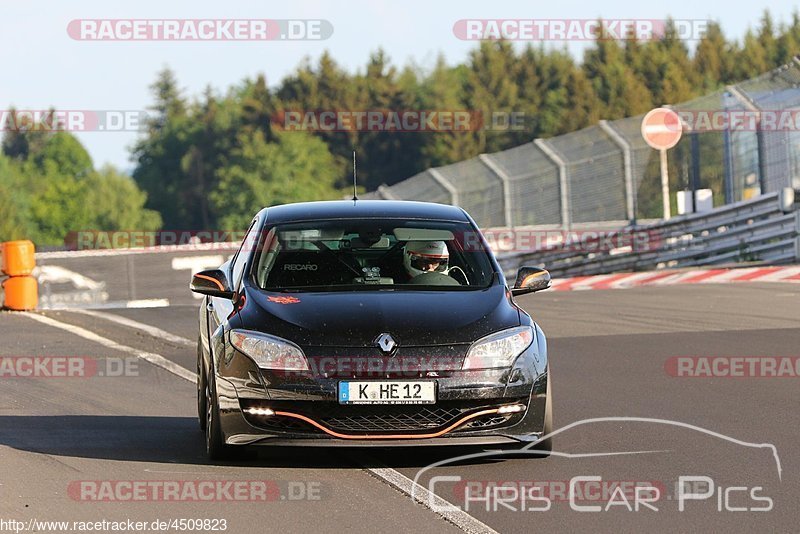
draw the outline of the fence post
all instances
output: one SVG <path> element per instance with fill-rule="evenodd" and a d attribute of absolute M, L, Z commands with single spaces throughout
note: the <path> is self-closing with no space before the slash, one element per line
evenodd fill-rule
<path fill-rule="evenodd" d="M 634 188 L 634 182 L 632 172 L 631 144 L 623 137 L 605 120 L 599 120 L 599 127 L 617 144 L 622 151 L 623 155 L 623 164 L 626 204 L 626 212 L 627 218 L 634 226 L 636 223 L 636 206 L 635 208 L 636 194 Z"/>
<path fill-rule="evenodd" d="M 795 230 L 796 234 L 795 239 L 795 261 L 800 263 L 800 210 L 795 210 Z"/>
<path fill-rule="evenodd" d="M 457 188 L 448 180 L 435 168 L 429 168 L 428 171 L 434 179 L 439 184 L 448 191 L 451 197 L 451 204 L 455 206 L 459 206 L 459 196 Z"/>
<path fill-rule="evenodd" d="M 561 203 L 561 216 L 563 229 L 567 230 L 571 229 L 572 219 L 569 182 L 567 177 L 566 164 L 562 158 L 549 146 L 545 140 L 541 139 L 535 139 L 534 144 L 559 168 L 559 176 Z"/>
<path fill-rule="evenodd" d="M 504 223 L 507 228 L 511 228 L 514 226 L 511 208 L 511 200 L 510 179 L 500 167 L 495 162 L 491 160 L 490 156 L 486 154 L 480 154 L 478 157 L 481 162 L 500 179 L 503 191 Z"/>
<path fill-rule="evenodd" d="M 759 127 L 756 131 L 757 150 L 759 181 L 760 194 L 767 194 L 767 171 L 766 152 L 766 143 L 763 130 Z M 729 85 L 725 89 L 750 112 L 756 113 L 757 121 L 760 127 L 761 115 L 761 109 L 734 85 Z M 732 140 L 732 135 L 727 131 L 726 144 Z M 733 152 L 728 148 L 731 153 Z"/>

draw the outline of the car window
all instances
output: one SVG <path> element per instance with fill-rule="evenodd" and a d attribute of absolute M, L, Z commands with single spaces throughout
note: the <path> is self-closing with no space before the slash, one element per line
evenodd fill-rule
<path fill-rule="evenodd" d="M 255 274 L 259 288 L 271 290 L 303 290 L 324 291 L 370 289 L 414 290 L 431 288 L 459 290 L 484 288 L 492 283 L 494 272 L 488 252 L 482 247 L 469 246 L 476 240 L 468 238 L 478 231 L 466 223 L 416 220 L 361 219 L 349 221 L 336 220 L 286 224 L 271 228 L 260 251 Z"/>

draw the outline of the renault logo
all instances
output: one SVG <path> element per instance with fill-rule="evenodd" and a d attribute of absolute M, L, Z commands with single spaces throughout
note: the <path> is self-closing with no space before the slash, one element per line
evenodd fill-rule
<path fill-rule="evenodd" d="M 375 342 L 382 351 L 387 354 L 392 352 L 396 348 L 397 344 L 390 334 L 386 333 L 382 333 L 376 338 Z"/>

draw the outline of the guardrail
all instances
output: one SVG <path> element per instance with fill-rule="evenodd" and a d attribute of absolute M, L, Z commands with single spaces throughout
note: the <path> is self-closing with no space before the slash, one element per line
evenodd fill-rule
<path fill-rule="evenodd" d="M 643 247 L 603 247 L 599 237 L 592 237 L 569 245 L 559 244 L 534 251 L 499 255 L 500 264 L 507 273 L 512 274 L 522 265 L 546 267 L 555 277 L 565 277 L 698 266 L 740 263 L 779 265 L 800 262 L 800 211 L 795 190 L 788 188 L 776 193 L 766 194 L 755 199 L 733 203 L 706 213 L 685 215 L 665 221 L 620 229 L 620 233 L 647 236 Z"/>

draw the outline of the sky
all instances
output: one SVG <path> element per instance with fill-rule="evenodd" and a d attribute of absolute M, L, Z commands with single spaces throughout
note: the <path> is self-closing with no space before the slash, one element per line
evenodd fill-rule
<path fill-rule="evenodd" d="M 149 86 L 164 66 L 172 68 L 187 96 L 198 96 L 208 86 L 224 92 L 229 86 L 263 72 L 273 88 L 307 56 L 313 61 L 327 48 L 338 63 L 352 72 L 364 67 L 370 52 L 382 47 L 397 66 L 411 61 L 424 68 L 432 67 L 439 53 L 452 65 L 464 60 L 477 43 L 457 38 L 452 27 L 460 19 L 650 19 L 715 20 L 721 24 L 726 35 L 740 40 L 748 28 L 756 28 L 766 4 L 758 2 L 676 0 L 661 3 L 630 0 L 606 0 L 596 3 L 561 0 L 557 2 L 447 0 L 346 0 L 326 2 L 318 0 L 292 0 L 281 2 L 237 0 L 214 1 L 156 0 L 116 1 L 0 0 L 0 111 L 13 108 L 31 110 L 55 108 L 63 110 L 145 110 L 152 102 Z M 85 41 L 72 39 L 67 31 L 69 22 L 76 19 L 324 19 L 334 27 L 332 37 L 321 41 L 223 41 L 201 42 L 173 41 Z M 77 134 L 98 166 L 108 162 L 124 170 L 131 171 L 130 148 L 137 138 L 136 132 L 82 132 Z M 776 0 L 768 5 L 774 20 L 788 22 L 798 5 L 790 1 Z M 579 59 L 587 42 L 546 42 L 546 46 L 566 47 Z"/>

